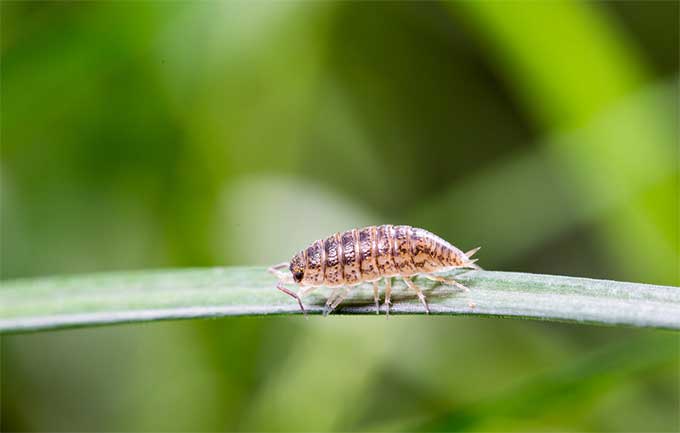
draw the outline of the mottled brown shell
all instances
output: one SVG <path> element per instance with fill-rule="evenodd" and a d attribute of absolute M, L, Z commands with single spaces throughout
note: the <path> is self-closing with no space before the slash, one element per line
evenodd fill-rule
<path fill-rule="evenodd" d="M 377 280 L 383 277 L 401 276 L 408 277 L 416 274 L 438 272 L 454 267 L 462 266 L 470 262 L 463 252 L 439 237 L 423 229 L 406 226 L 381 225 L 346 231 L 315 242 L 307 248 L 294 256 L 290 263 L 290 272 L 303 274 L 301 284 L 308 286 L 337 286 L 350 285 Z"/>

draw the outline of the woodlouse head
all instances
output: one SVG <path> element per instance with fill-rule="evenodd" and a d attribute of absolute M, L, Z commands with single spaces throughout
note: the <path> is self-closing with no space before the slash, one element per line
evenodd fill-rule
<path fill-rule="evenodd" d="M 299 252 L 290 260 L 290 264 L 289 268 L 295 282 L 300 283 L 304 277 L 305 263 L 304 259 L 303 252 Z"/>

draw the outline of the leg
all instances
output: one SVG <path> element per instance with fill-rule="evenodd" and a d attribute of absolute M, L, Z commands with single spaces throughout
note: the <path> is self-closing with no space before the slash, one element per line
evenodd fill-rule
<path fill-rule="evenodd" d="M 409 288 L 413 289 L 416 293 L 421 302 L 424 306 L 427 314 L 431 313 L 430 312 L 429 307 L 426 301 L 425 296 L 420 288 L 416 285 L 413 282 L 409 277 L 402 277 L 402 278 Z"/>
<path fill-rule="evenodd" d="M 465 286 L 452 279 L 447 279 L 443 277 L 432 275 L 425 274 L 424 276 L 428 279 L 435 281 L 440 282 L 444 284 L 451 285 L 455 286 L 462 290 L 462 291 L 467 292 L 470 290 Z"/>
<path fill-rule="evenodd" d="M 306 287 L 302 287 L 298 292 L 298 296 L 302 298 L 312 291 L 318 288 L 318 286 L 304 286 Z"/>
<path fill-rule="evenodd" d="M 385 280 L 385 300 L 384 304 L 386 307 L 386 316 L 388 319 L 389 315 L 390 308 L 391 302 L 391 295 L 392 287 L 391 283 L 392 281 L 390 277 L 387 277 L 383 280 Z"/>
<path fill-rule="evenodd" d="M 459 277 L 467 274 L 471 272 L 475 271 L 475 269 L 466 269 L 465 271 L 456 275 L 456 277 Z"/>
<path fill-rule="evenodd" d="M 306 317 L 306 311 L 303 306 L 300 296 L 292 291 L 283 286 L 283 285 L 282 281 L 279 281 L 276 287 L 279 290 L 296 299 L 299 305 L 301 310 Z"/>
<path fill-rule="evenodd" d="M 379 289 L 377 281 L 374 281 L 373 284 L 374 299 L 376 308 L 376 314 L 378 314 L 378 316 L 380 312 L 379 305 Z"/>
<path fill-rule="evenodd" d="M 285 262 L 277 265 L 271 266 L 273 267 L 268 268 L 268 272 L 278 277 L 282 281 L 288 282 L 292 282 L 292 280 L 290 272 L 281 271 L 289 266 L 289 264 Z"/>
<path fill-rule="evenodd" d="M 342 289 L 342 287 L 337 287 L 332 290 L 332 291 L 328 298 L 324 307 L 323 314 L 325 316 L 326 316 L 332 311 L 332 307 L 331 306 L 335 300 L 339 296 L 340 292 Z"/>
<path fill-rule="evenodd" d="M 281 269 L 288 267 L 290 265 L 286 262 L 284 262 L 276 265 L 274 265 L 268 268 L 268 271 L 272 273 Z"/>
<path fill-rule="evenodd" d="M 330 309 L 328 310 L 324 309 L 324 315 L 326 315 L 333 311 L 346 297 L 350 292 L 352 288 L 348 286 L 342 290 L 344 288 L 340 288 L 336 289 L 341 293 L 338 294 L 330 305 Z M 328 308 L 328 302 L 327 304 L 326 308 L 327 306 Z M 330 302 L 330 297 L 329 300 Z"/>
<path fill-rule="evenodd" d="M 457 274 L 456 277 L 462 276 L 474 271 L 480 270 L 484 270 L 482 268 L 477 265 L 473 263 L 471 264 L 463 265 L 452 269 L 464 269 L 464 272 Z"/>

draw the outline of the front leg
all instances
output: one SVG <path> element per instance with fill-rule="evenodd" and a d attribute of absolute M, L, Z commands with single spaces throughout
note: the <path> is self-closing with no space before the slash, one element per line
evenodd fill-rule
<path fill-rule="evenodd" d="M 278 281 L 276 288 L 286 294 L 296 299 L 299 305 L 301 310 L 306 317 L 306 313 L 307 314 L 305 309 L 302 303 L 301 298 L 299 295 L 285 287 L 282 281 Z"/>

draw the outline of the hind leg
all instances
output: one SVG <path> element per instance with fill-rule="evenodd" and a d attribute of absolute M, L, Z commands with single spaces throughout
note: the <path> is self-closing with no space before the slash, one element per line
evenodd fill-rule
<path fill-rule="evenodd" d="M 462 290 L 462 291 L 467 292 L 469 291 L 469 288 L 452 279 L 449 279 L 442 277 L 434 275 L 425 274 L 424 276 L 428 279 L 435 281 L 440 282 L 444 284 L 451 285 L 455 286 Z"/>
<path fill-rule="evenodd" d="M 429 314 L 430 310 L 425 297 L 420 287 L 419 287 L 408 277 L 402 277 L 402 278 L 409 288 L 413 289 L 416 293 L 421 302 L 424 306 L 427 314 Z"/>

